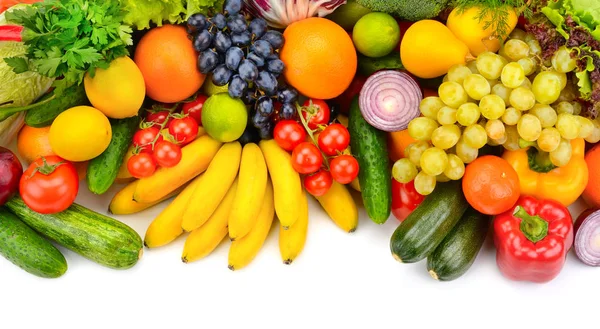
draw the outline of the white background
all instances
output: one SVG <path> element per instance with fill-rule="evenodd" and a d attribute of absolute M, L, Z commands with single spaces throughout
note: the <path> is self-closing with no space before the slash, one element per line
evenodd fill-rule
<path fill-rule="evenodd" d="M 228 243 L 223 243 L 209 258 L 186 265 L 180 260 L 184 237 L 168 246 L 153 250 L 146 250 L 140 262 L 131 270 L 121 271 L 105 268 L 61 247 L 70 268 L 60 279 L 42 279 L 26 273 L 0 256 L 0 329 L 31 328 L 269 328 L 425 328 L 444 325 L 453 328 L 569 328 L 577 326 L 599 328 L 600 269 L 585 266 L 570 252 L 564 270 L 555 280 L 546 284 L 515 282 L 505 279 L 496 268 L 494 244 L 488 239 L 472 268 L 464 276 L 453 282 L 436 282 L 427 274 L 425 262 L 414 264 L 400 264 L 391 257 L 388 240 L 399 223 L 392 216 L 385 225 L 379 226 L 371 222 L 362 211 L 358 230 L 352 234 L 344 233 L 331 222 L 317 203 L 311 199 L 309 233 L 304 252 L 291 266 L 284 265 L 280 258 L 275 225 L 262 251 L 248 268 L 234 272 L 227 268 Z M 116 217 L 132 227 L 143 237 L 149 224 L 165 205 L 165 203 L 137 215 Z M 92 196 L 82 184 L 77 202 L 105 214 L 111 198 L 119 187 L 115 187 L 104 196 Z M 580 203 L 571 207 L 573 216 L 578 216 L 584 206 Z"/>

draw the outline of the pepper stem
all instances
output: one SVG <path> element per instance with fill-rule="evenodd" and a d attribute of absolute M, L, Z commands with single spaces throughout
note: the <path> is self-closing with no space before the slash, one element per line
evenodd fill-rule
<path fill-rule="evenodd" d="M 531 216 L 522 206 L 517 206 L 513 212 L 513 216 L 521 219 L 520 229 L 527 239 L 534 243 L 536 243 L 546 237 L 548 233 L 548 222 L 544 220 L 538 216 Z"/>
<path fill-rule="evenodd" d="M 550 156 L 548 152 L 541 151 L 535 147 L 530 147 L 527 151 L 528 158 L 528 162 L 530 169 L 536 172 L 541 173 L 546 173 L 557 168 L 551 161 Z"/>

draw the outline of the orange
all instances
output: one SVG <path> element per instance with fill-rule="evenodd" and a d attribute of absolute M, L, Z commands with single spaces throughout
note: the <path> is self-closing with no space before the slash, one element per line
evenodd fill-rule
<path fill-rule="evenodd" d="M 41 156 L 45 156 L 56 155 L 51 146 L 49 137 L 50 127 L 36 128 L 25 125 L 19 132 L 17 140 L 17 148 L 19 153 L 28 164 L 33 162 Z"/>
<path fill-rule="evenodd" d="M 341 27 L 328 19 L 315 17 L 302 20 L 289 25 L 284 32 L 285 44 L 279 56 L 285 65 L 284 75 L 288 83 L 305 96 L 318 99 L 331 99 L 340 95 L 348 88 L 356 73 L 357 65 L 357 56 L 352 40 L 346 31 Z"/>
<path fill-rule="evenodd" d="M 591 207 L 600 207 L 600 145 L 596 145 L 590 150 L 585 154 L 585 160 L 587 164 L 588 168 L 589 176 L 587 185 L 582 195 L 584 201 Z"/>
<path fill-rule="evenodd" d="M 195 50 L 191 39 L 189 38 L 185 26 L 165 25 L 161 27 L 154 28 L 144 35 L 138 44 L 134 56 L 134 60 L 143 75 L 146 87 L 146 92 L 149 97 L 157 101 L 167 103 L 175 103 L 185 100 L 197 92 L 201 87 L 205 79 L 205 75 L 201 74 L 197 67 L 197 60 L 198 54 Z"/>

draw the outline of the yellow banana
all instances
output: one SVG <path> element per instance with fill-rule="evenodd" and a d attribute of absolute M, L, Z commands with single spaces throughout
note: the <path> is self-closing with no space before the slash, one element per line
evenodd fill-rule
<path fill-rule="evenodd" d="M 203 177 L 202 175 L 192 181 L 151 223 L 146 232 L 144 240 L 144 244 L 149 248 L 156 248 L 166 245 L 174 240 L 183 233 L 182 224 L 182 218 L 191 196 Z"/>
<path fill-rule="evenodd" d="M 352 188 L 358 192 L 361 192 L 361 188 L 360 186 L 358 177 L 357 177 L 349 184 Z"/>
<path fill-rule="evenodd" d="M 260 213 L 259 213 L 256 224 L 248 234 L 242 238 L 232 242 L 229 251 L 228 263 L 231 270 L 238 270 L 248 265 L 256 256 L 262 247 L 270 231 L 274 216 L 274 205 L 273 186 L 269 180 L 265 193 Z"/>
<path fill-rule="evenodd" d="M 358 209 L 356 204 L 346 186 L 338 183 L 334 181 L 329 191 L 324 195 L 316 198 L 327 213 L 337 226 L 347 232 L 354 232 L 358 224 Z"/>
<path fill-rule="evenodd" d="M 295 224 L 286 230 L 280 224 L 279 237 L 279 247 L 281 256 L 284 263 L 289 265 L 294 261 L 304 248 L 307 236 L 309 216 L 308 211 L 308 199 L 305 191 L 303 190 L 300 198 L 298 201 L 300 205 L 300 211 L 298 219 Z"/>
<path fill-rule="evenodd" d="M 191 232 L 187 238 L 184 247 L 181 260 L 185 263 L 193 262 L 209 255 L 220 243 L 227 235 L 228 231 L 228 221 L 232 208 L 233 201 L 238 187 L 238 180 L 235 180 L 231 187 L 218 207 L 207 222 L 199 228 Z"/>
<path fill-rule="evenodd" d="M 198 228 L 204 224 L 218 207 L 233 183 L 238 173 L 242 149 L 240 142 L 232 142 L 223 145 L 217 153 L 204 174 L 201 182 L 196 188 L 189 201 L 183 217 L 182 226 L 185 231 L 190 232 Z"/>
<path fill-rule="evenodd" d="M 182 148 L 182 156 L 181 160 L 176 166 L 168 168 L 163 167 L 159 169 L 151 176 L 146 178 L 140 179 L 138 184 L 134 193 L 134 198 L 137 202 L 148 203 L 157 201 L 191 180 L 206 170 L 215 155 L 221 146 L 221 143 L 206 135 L 200 137 L 191 143 Z"/>
<path fill-rule="evenodd" d="M 178 194 L 182 190 L 181 188 L 176 190 L 159 200 L 155 202 L 149 203 L 140 203 L 133 200 L 133 194 L 136 188 L 138 181 L 135 181 L 127 185 L 114 196 L 109 206 L 109 213 L 116 215 L 127 215 L 137 213 L 150 208 Z"/>
<path fill-rule="evenodd" d="M 286 229 L 294 224 L 297 220 L 300 208 L 298 201 L 300 198 L 302 188 L 299 174 L 293 169 L 291 161 L 291 155 L 279 147 L 275 140 L 262 140 L 259 144 L 265 158 L 274 189 L 275 200 L 274 201 L 276 213 L 284 229 Z"/>
<path fill-rule="evenodd" d="M 266 164 L 262 153 L 258 145 L 251 143 L 244 146 L 242 153 L 238 179 L 239 183 L 229 218 L 229 236 L 231 240 L 235 240 L 244 236 L 249 232 L 256 223 L 256 219 L 260 211 L 267 183 L 268 175 Z"/>

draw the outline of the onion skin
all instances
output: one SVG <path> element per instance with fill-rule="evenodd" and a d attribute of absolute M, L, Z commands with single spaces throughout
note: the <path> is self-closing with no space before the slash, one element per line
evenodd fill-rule
<path fill-rule="evenodd" d="M 364 120 L 377 129 L 388 132 L 393 132 L 407 129 L 409 122 L 420 115 L 419 105 L 423 97 L 422 92 L 417 82 L 408 74 L 403 72 L 392 70 L 383 70 L 375 73 L 368 78 L 361 91 L 359 97 L 359 104 Z M 386 101 L 390 108 L 386 109 L 384 107 Z"/>
<path fill-rule="evenodd" d="M 594 239 L 599 239 L 598 235 L 594 236 L 595 231 L 600 229 L 600 209 L 587 209 L 579 216 L 575 224 L 575 236 L 574 245 L 576 256 L 585 264 L 589 266 L 600 266 L 600 248 L 595 248 L 591 245 Z"/>

